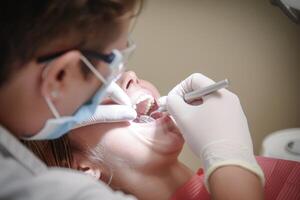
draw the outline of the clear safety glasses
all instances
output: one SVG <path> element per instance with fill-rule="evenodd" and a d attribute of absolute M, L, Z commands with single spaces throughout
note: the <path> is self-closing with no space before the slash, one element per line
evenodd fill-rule
<path fill-rule="evenodd" d="M 96 77 L 100 80 L 106 85 L 112 81 L 116 79 L 124 72 L 129 59 L 133 53 L 136 48 L 136 46 L 133 41 L 129 39 L 127 44 L 127 48 L 120 50 L 114 50 L 108 54 L 102 54 L 95 51 L 88 50 L 74 49 L 70 49 L 54 53 L 49 55 L 38 57 L 37 60 L 38 63 L 48 63 L 71 50 L 77 50 L 81 52 L 80 60 L 83 62 L 75 62 L 78 68 L 81 68 L 82 63 L 88 67 Z"/>
<path fill-rule="evenodd" d="M 130 37 L 127 42 L 127 47 L 124 49 L 120 51 L 122 55 L 123 59 L 123 62 L 125 66 L 128 64 L 129 60 L 133 54 L 136 48 L 136 44 L 134 42 Z"/>

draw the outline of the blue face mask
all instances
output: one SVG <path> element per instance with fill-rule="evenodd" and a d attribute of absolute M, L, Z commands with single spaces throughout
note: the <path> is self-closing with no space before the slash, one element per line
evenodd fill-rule
<path fill-rule="evenodd" d="M 29 140 L 35 140 L 54 139 L 58 138 L 62 136 L 68 132 L 77 124 L 79 124 L 85 121 L 92 116 L 95 112 L 97 107 L 105 96 L 108 87 L 115 79 L 117 73 L 110 73 L 112 74 L 109 78 L 105 79 L 102 76 L 91 64 L 85 57 L 80 58 L 91 70 L 96 76 L 103 84 L 90 100 L 80 107 L 72 116 L 68 116 L 60 117 L 56 109 L 53 104 L 48 97 L 44 97 L 50 109 L 55 117 L 47 120 L 44 127 L 38 133 L 31 137 L 27 137 L 22 139 Z M 122 64 L 122 58 L 121 54 L 114 50 L 113 52 L 115 55 L 114 59 L 110 65 L 110 68 L 114 69 L 121 66 L 118 65 Z"/>

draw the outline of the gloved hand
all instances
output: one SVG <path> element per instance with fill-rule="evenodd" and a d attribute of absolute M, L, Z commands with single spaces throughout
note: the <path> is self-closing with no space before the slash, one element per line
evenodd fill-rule
<path fill-rule="evenodd" d="M 112 82 L 108 87 L 106 91 L 106 92 L 105 96 L 112 99 L 114 102 L 119 104 L 122 105 L 132 106 L 131 100 L 130 99 L 126 93 L 125 93 L 121 87 L 114 82 Z"/>
<path fill-rule="evenodd" d="M 183 81 L 170 91 L 167 97 L 167 109 L 176 122 L 184 137 L 187 143 L 195 154 L 201 159 L 204 166 L 206 180 L 205 182 L 207 186 L 209 176 L 219 167 L 227 165 L 236 165 L 249 170 L 259 176 L 264 184 L 264 176 L 262 171 L 256 161 L 253 152 L 253 147 L 246 118 L 238 98 L 235 94 L 225 89 L 222 89 L 209 95 L 203 97 L 203 103 L 197 106 L 187 104 L 183 99 L 183 95 L 197 89 L 209 86 L 215 82 L 201 74 L 193 74 Z"/>
<path fill-rule="evenodd" d="M 108 123 L 125 121 L 129 121 L 134 119 L 138 116 L 137 115 L 136 111 L 132 107 L 123 105 L 99 105 L 96 110 L 95 114 L 93 115 L 87 120 L 80 124 L 77 124 L 73 129 L 89 125 L 100 123 Z"/>
<path fill-rule="evenodd" d="M 115 103 L 118 103 L 122 105 L 115 104 L 111 105 L 98 105 L 98 106 L 94 114 L 88 119 L 82 123 L 81 124 L 77 124 L 73 129 L 93 124 L 100 123 L 106 123 L 117 122 L 134 120 L 137 116 L 136 110 L 132 107 L 131 101 L 127 94 L 114 82 L 113 81 L 107 89 L 106 94 L 105 96 L 112 99 Z"/>

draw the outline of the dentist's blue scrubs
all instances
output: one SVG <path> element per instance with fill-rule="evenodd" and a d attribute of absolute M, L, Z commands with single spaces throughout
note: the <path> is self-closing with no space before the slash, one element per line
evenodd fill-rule
<path fill-rule="evenodd" d="M 49 168 L 11 134 L 0 125 L 0 199 L 27 200 L 98 200 L 131 200 L 136 199 L 119 192 L 114 192 L 103 183 L 102 183 L 73 170 L 56 168 Z"/>

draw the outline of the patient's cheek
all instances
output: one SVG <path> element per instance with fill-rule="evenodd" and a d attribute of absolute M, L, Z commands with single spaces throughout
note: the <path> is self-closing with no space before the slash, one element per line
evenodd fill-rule
<path fill-rule="evenodd" d="M 111 132 L 106 134 L 101 142 L 105 150 L 106 154 L 106 155 L 114 165 L 123 165 L 129 162 L 140 162 L 146 157 L 144 152 L 147 152 L 147 156 L 150 153 L 149 148 L 139 142 L 132 134 L 128 129 L 120 129 L 117 131 Z"/>
<path fill-rule="evenodd" d="M 127 128 L 115 128 L 111 130 L 110 130 L 105 133 L 101 139 L 100 144 L 102 144 L 105 148 L 111 152 L 120 152 L 125 151 L 132 146 L 132 141 L 130 141 L 130 135 L 127 134 L 129 134 Z"/>
<path fill-rule="evenodd" d="M 153 94 L 154 98 L 156 98 L 160 97 L 160 94 L 157 88 L 158 87 L 156 87 L 151 83 L 147 81 L 143 80 L 140 80 L 140 85 L 144 88 L 149 90 Z"/>

